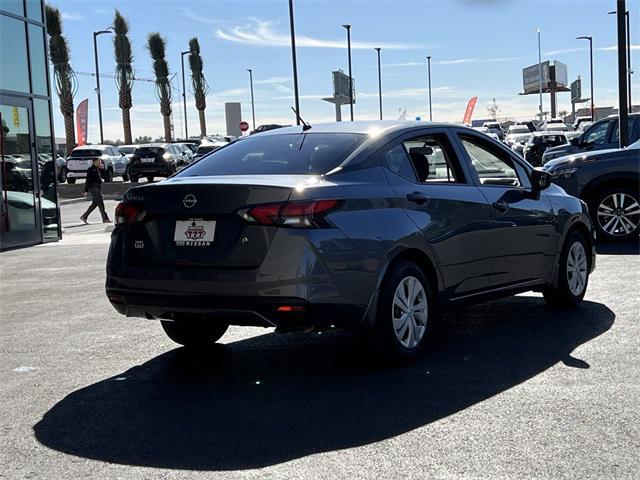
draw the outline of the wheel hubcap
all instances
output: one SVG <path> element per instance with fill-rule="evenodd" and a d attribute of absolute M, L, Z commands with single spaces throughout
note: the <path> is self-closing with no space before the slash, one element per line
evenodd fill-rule
<path fill-rule="evenodd" d="M 622 236 L 627 235 L 633 232 L 637 229 L 640 222 L 640 206 L 637 200 L 628 194 L 622 193 L 615 193 L 604 198 L 598 207 L 597 212 L 597 220 L 601 228 L 608 234 L 612 236 Z"/>
<path fill-rule="evenodd" d="M 575 296 L 579 296 L 583 291 L 586 285 L 587 277 L 587 259 L 585 250 L 583 246 L 580 242 L 575 242 L 571 247 L 567 259 L 567 279 L 570 291 Z"/>
<path fill-rule="evenodd" d="M 400 343 L 406 348 L 413 348 L 420 343 L 425 333 L 428 319 L 428 306 L 426 293 L 420 281 L 416 278 L 412 276 L 408 276 L 401 281 L 395 291 L 392 308 L 392 317 L 395 334 Z"/>

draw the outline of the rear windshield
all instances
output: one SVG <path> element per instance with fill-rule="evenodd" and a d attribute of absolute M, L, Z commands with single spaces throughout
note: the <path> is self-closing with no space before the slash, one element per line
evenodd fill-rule
<path fill-rule="evenodd" d="M 220 149 L 203 158 L 184 170 L 179 176 L 234 175 L 257 174 L 325 174 L 341 164 L 368 136 L 361 134 L 329 133 L 308 134 L 292 134 L 249 137 Z"/>
<path fill-rule="evenodd" d="M 159 147 L 140 147 L 142 148 L 137 148 L 134 153 L 135 156 L 140 157 L 154 157 L 158 155 L 159 154 L 163 154 L 164 152 L 163 148 Z"/>
<path fill-rule="evenodd" d="M 78 150 L 73 150 L 69 156 L 70 157 L 76 157 L 74 158 L 83 157 L 98 157 L 103 155 L 101 154 L 103 154 L 101 150 L 93 149 L 76 149 Z"/>
<path fill-rule="evenodd" d="M 202 146 L 197 149 L 196 154 L 199 155 L 203 155 L 207 153 L 211 152 L 221 147 L 217 146 L 210 145 L 208 146 Z"/>
<path fill-rule="evenodd" d="M 130 154 L 134 153 L 135 149 L 135 147 L 118 147 L 119 151 L 123 154 Z"/>
<path fill-rule="evenodd" d="M 523 133 L 529 133 L 529 131 L 528 127 L 524 126 L 515 126 L 517 127 L 512 127 L 508 130 L 510 130 L 510 133 L 516 134 Z"/>

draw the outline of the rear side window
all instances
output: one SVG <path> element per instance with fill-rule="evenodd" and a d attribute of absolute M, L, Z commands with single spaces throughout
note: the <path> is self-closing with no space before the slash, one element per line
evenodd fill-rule
<path fill-rule="evenodd" d="M 619 120 L 615 120 L 614 126 L 611 138 L 610 143 L 619 143 Z M 637 119 L 632 117 L 628 118 L 628 135 L 630 138 L 633 134 L 635 126 Z"/>
<path fill-rule="evenodd" d="M 102 151 L 97 149 L 76 149 L 78 150 L 73 150 L 70 155 L 70 157 L 74 158 L 87 157 L 98 157 L 102 155 Z"/>
<path fill-rule="evenodd" d="M 368 136 L 362 134 L 328 133 L 306 133 L 300 134 L 271 135 L 250 137 L 231 144 L 210 154 L 183 170 L 178 176 L 272 174 L 324 174 L 339 166 Z"/>
<path fill-rule="evenodd" d="M 598 123 L 594 124 L 586 133 L 584 137 L 583 142 L 589 144 L 598 145 L 606 143 L 606 134 L 608 129 L 611 122 L 609 121 L 605 121 Z"/>
<path fill-rule="evenodd" d="M 164 150 L 162 148 L 158 147 L 144 147 L 140 148 L 137 148 L 134 153 L 135 156 L 143 158 L 144 157 L 155 157 L 160 154 L 164 154 Z"/>
<path fill-rule="evenodd" d="M 422 136 L 404 141 L 403 143 L 412 164 L 420 182 L 427 183 L 464 183 L 463 176 L 453 153 L 445 136 L 436 134 Z"/>

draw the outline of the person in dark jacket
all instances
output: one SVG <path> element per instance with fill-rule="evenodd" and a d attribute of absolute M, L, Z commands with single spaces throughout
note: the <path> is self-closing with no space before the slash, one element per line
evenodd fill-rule
<path fill-rule="evenodd" d="M 84 195 L 90 194 L 92 198 L 92 202 L 84 214 L 80 218 L 83 223 L 88 223 L 88 217 L 93 210 L 97 207 L 99 208 L 102 218 L 103 223 L 110 223 L 111 221 L 106 213 L 101 191 L 102 178 L 100 171 L 100 159 L 94 159 L 91 167 L 88 168 L 86 172 L 85 187 Z"/>

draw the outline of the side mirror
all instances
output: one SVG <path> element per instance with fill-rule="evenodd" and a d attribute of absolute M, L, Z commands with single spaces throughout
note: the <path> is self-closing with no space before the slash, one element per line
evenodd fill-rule
<path fill-rule="evenodd" d="M 540 168 L 534 168 L 531 173 L 531 184 L 533 192 L 539 192 L 549 187 L 551 184 L 552 177 L 550 173 L 547 172 Z"/>

